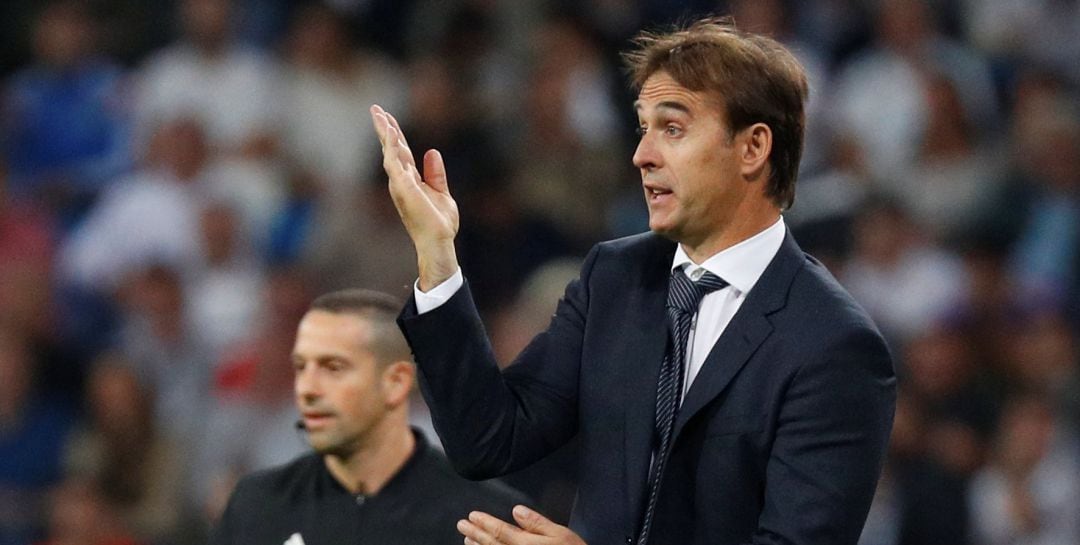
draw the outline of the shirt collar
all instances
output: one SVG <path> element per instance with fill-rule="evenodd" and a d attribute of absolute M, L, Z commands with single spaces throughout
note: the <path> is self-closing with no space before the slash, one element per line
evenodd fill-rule
<path fill-rule="evenodd" d="M 673 259 L 672 270 L 685 266 L 685 273 L 690 275 L 700 267 L 726 280 L 734 289 L 746 294 L 756 283 L 781 247 L 786 231 L 782 215 L 774 224 L 753 236 L 715 254 L 707 259 L 700 265 L 694 264 L 684 250 L 681 244 L 678 245 Z"/>

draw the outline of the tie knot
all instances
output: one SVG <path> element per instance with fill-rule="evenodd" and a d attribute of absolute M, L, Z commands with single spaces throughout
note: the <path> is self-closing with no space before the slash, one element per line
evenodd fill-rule
<path fill-rule="evenodd" d="M 696 311 L 703 297 L 709 293 L 726 287 L 729 283 L 709 271 L 704 271 L 704 273 L 696 282 L 691 280 L 681 269 L 677 269 L 672 272 L 669 290 L 668 307 L 692 314 Z"/>

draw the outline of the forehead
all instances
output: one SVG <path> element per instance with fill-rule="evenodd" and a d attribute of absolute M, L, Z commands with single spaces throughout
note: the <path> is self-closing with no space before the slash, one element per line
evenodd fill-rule
<path fill-rule="evenodd" d="M 666 109 L 685 112 L 692 115 L 715 111 L 706 93 L 691 90 L 680 84 L 666 72 L 660 71 L 648 77 L 642 86 L 634 105 L 636 111 L 640 114 L 648 113 L 655 110 Z"/>
<path fill-rule="evenodd" d="M 305 314 L 298 327 L 296 342 L 296 351 L 311 351 L 315 352 L 330 351 L 365 351 L 370 332 L 370 324 L 367 319 L 352 313 L 338 313 L 321 310 L 313 310 Z"/>

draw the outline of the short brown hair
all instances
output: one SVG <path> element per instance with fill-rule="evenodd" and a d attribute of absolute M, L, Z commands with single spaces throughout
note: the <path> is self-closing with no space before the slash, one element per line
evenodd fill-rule
<path fill-rule="evenodd" d="M 318 310 L 338 314 L 352 314 L 368 320 L 371 324 L 371 337 L 368 342 L 369 348 L 374 355 L 378 364 L 384 365 L 398 361 L 411 361 L 411 351 L 403 335 L 397 326 L 396 318 L 404 304 L 398 299 L 388 294 L 376 291 L 363 289 L 345 289 L 321 295 L 312 302 L 309 310 L 313 311 Z"/>
<path fill-rule="evenodd" d="M 623 54 L 635 90 L 640 90 L 648 78 L 658 72 L 665 72 L 682 86 L 692 91 L 709 93 L 718 99 L 732 135 L 736 132 L 759 122 L 768 125 L 773 134 L 773 148 L 769 158 L 771 173 L 766 193 L 782 209 L 789 208 L 794 201 L 795 183 L 802 151 L 805 123 L 804 105 L 808 94 L 808 84 L 804 68 L 785 47 L 771 38 L 738 30 L 731 17 L 709 17 L 664 33 L 644 31 L 633 40 L 636 49 Z"/>

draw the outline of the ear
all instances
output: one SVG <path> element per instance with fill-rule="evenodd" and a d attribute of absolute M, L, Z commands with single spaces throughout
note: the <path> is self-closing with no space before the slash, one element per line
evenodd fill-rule
<path fill-rule="evenodd" d="M 386 366 L 381 375 L 382 388 L 384 400 L 388 407 L 395 408 L 407 402 L 415 380 L 415 365 L 407 361 L 396 361 Z"/>
<path fill-rule="evenodd" d="M 739 159 L 741 166 L 741 173 L 748 182 L 759 179 L 764 175 L 768 175 L 769 160 L 773 142 L 773 136 L 770 127 L 763 123 L 756 123 L 740 131 L 737 139 L 739 147 Z"/>

